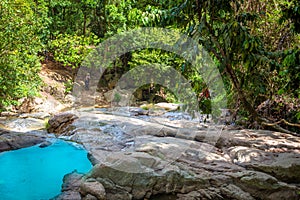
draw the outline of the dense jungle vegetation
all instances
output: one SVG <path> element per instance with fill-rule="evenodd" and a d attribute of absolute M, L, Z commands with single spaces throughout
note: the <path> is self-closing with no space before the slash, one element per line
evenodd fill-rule
<path fill-rule="evenodd" d="M 222 76 L 227 91 L 228 107 L 232 109 L 235 114 L 242 116 L 247 126 L 253 127 L 253 122 L 257 122 L 262 127 L 267 127 L 287 132 L 299 132 L 300 105 L 300 2 L 296 0 L 180 0 L 173 1 L 159 0 L 148 1 L 143 0 L 2 0 L 0 4 L 0 109 L 5 109 L 8 105 L 17 104 L 17 100 L 23 97 L 37 96 L 41 82 L 38 73 L 41 68 L 41 63 L 46 59 L 51 59 L 65 66 L 78 68 L 85 57 L 91 49 L 115 34 L 141 27 L 159 27 L 177 30 L 191 37 L 206 49 L 215 62 Z M 191 83 L 195 92 L 200 96 L 199 101 L 200 107 L 209 111 L 209 98 L 205 95 L 206 85 L 201 78 L 185 60 L 171 53 L 158 49 L 143 49 L 143 50 L 126 53 L 115 62 L 111 73 L 123 73 L 141 64 L 160 63 L 173 67 L 184 75 Z M 165 90 L 165 99 L 169 101 L 177 100 Z M 158 86 L 156 91 L 161 91 Z"/>

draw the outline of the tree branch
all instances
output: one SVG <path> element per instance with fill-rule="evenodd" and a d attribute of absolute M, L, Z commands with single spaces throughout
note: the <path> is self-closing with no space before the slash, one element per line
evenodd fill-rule
<path fill-rule="evenodd" d="M 284 119 L 282 119 L 278 121 L 273 123 L 265 123 L 265 125 L 270 126 L 274 126 L 279 124 L 282 123 L 286 124 L 286 125 L 300 128 L 300 124 L 294 124 L 289 122 Z"/>

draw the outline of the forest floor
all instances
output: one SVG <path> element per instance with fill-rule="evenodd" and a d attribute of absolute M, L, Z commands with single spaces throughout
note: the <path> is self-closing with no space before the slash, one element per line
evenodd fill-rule
<path fill-rule="evenodd" d="M 42 63 L 42 68 L 39 74 L 43 82 L 43 85 L 41 89 L 40 93 L 44 100 L 54 102 L 61 105 L 57 109 L 57 111 L 68 110 L 72 105 L 73 107 L 74 96 L 72 89 L 74 84 L 73 82 L 76 76 L 77 70 L 71 67 L 65 66 L 52 60 L 48 60 Z M 82 92 L 80 89 L 80 94 L 75 95 L 75 96 L 79 97 L 80 103 L 82 107 L 84 105 L 89 106 L 94 105 L 98 107 L 107 107 L 111 105 L 105 100 L 104 93 L 108 91 L 108 89 L 106 89 L 101 92 L 97 91 L 96 93 L 94 89 L 86 90 L 83 89 Z"/>
<path fill-rule="evenodd" d="M 51 88 L 55 87 L 57 91 L 66 93 L 65 92 L 66 88 L 66 86 L 72 79 L 76 71 L 70 67 L 65 67 L 60 64 L 56 62 L 51 61 L 47 61 L 41 64 L 43 65 L 39 74 L 41 78 L 44 83 L 42 90 L 43 91 L 47 92 L 51 95 L 53 95 L 53 88 L 51 91 Z M 46 90 L 50 88 L 50 91 Z"/>
<path fill-rule="evenodd" d="M 65 67 L 58 63 L 50 60 L 42 62 L 42 67 L 39 75 L 43 83 L 40 91 L 40 95 L 29 101 L 25 101 L 21 102 L 21 106 L 17 108 L 18 112 L 24 113 L 35 112 L 43 112 L 56 113 L 64 110 L 69 107 L 70 101 L 68 98 L 67 91 L 70 87 L 72 82 L 73 74 L 75 74 L 75 70 L 70 67 Z"/>

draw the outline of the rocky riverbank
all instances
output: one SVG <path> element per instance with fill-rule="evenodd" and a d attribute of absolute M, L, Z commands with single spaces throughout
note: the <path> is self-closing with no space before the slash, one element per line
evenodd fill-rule
<path fill-rule="evenodd" d="M 0 129 L 0 152 L 19 149 L 32 146 L 45 142 L 46 138 L 47 137 L 40 134 L 41 133 L 37 133 L 35 134 L 34 132 L 25 134 L 20 132 L 14 132 Z"/>
<path fill-rule="evenodd" d="M 95 167 L 88 174 L 76 179 L 76 187 L 72 187 L 73 181 L 66 183 L 68 187 L 64 186 L 63 193 L 56 199 L 106 199 L 110 200 L 143 199 L 235 199 L 239 200 L 260 199 L 280 200 L 285 199 L 299 199 L 300 183 L 300 138 L 277 132 L 258 130 L 237 130 L 227 126 L 219 126 L 199 123 L 199 120 L 193 120 L 181 113 L 168 112 L 157 114 L 141 113 L 137 114 L 136 109 L 120 108 L 116 110 L 101 109 L 77 110 L 68 114 L 72 123 L 68 123 L 64 118 L 63 123 L 57 123 L 61 131 L 56 132 L 60 137 L 83 144 L 89 152 L 89 157 Z M 52 121 L 59 122 L 61 115 L 53 117 Z"/>

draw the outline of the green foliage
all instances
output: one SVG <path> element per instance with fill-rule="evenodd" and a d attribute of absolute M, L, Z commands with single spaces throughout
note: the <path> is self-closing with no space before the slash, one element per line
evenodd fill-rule
<path fill-rule="evenodd" d="M 44 121 L 44 124 L 46 131 L 49 127 L 50 129 L 49 118 L 46 118 Z"/>
<path fill-rule="evenodd" d="M 110 36 L 120 32 L 126 30 L 126 18 L 123 14 L 124 11 L 123 4 L 118 5 L 120 6 L 113 5 L 115 4 L 111 4 L 106 6 L 107 17 L 107 21 L 109 24 L 107 31 L 107 35 L 105 36 Z"/>
<path fill-rule="evenodd" d="M 51 23 L 49 24 L 49 28 L 51 36 L 51 39 L 55 37 L 60 34 L 72 34 L 70 35 L 79 34 L 84 34 L 86 27 L 84 26 L 84 22 L 93 9 L 95 9 L 97 1 L 95 0 L 86 0 L 82 1 L 70 0 L 51 0 L 47 1 L 48 13 L 49 18 L 51 19 Z"/>
<path fill-rule="evenodd" d="M 156 69 L 155 71 L 159 72 L 158 76 L 162 79 L 164 79 L 165 74 L 168 70 L 165 66 L 170 66 L 177 70 L 179 72 L 188 80 L 190 80 L 191 84 L 194 89 L 195 93 L 200 93 L 205 86 L 201 77 L 197 70 L 197 69 L 194 68 L 182 58 L 177 55 L 173 53 L 158 49 L 144 49 L 144 50 L 133 52 L 131 61 L 129 63 L 131 69 L 132 69 L 138 66 L 152 64 L 161 64 L 160 68 Z M 154 69 L 155 69 L 156 65 L 153 65 Z M 176 87 L 180 87 L 179 85 Z"/>
<path fill-rule="evenodd" d="M 36 33 L 39 32 L 39 21 L 35 20 L 36 16 L 33 9 L 34 2 L 29 0 L 25 1 L 6 1 L 0 1 L 1 16 L 0 19 L 0 84 L 0 108 L 12 104 L 16 104 L 18 99 L 23 97 L 34 96 L 38 90 L 40 81 L 38 74 L 40 67 L 39 59 L 37 55 L 38 51 L 42 48 L 39 38 Z"/>
<path fill-rule="evenodd" d="M 66 66 L 78 67 L 91 50 L 91 45 L 96 45 L 99 41 L 97 37 L 98 36 L 92 35 L 87 38 L 88 37 L 73 35 L 63 34 L 59 34 L 55 40 L 50 41 L 49 46 L 49 50 L 53 53 L 54 59 L 59 62 L 60 62 Z"/>
<path fill-rule="evenodd" d="M 120 94 L 119 93 L 115 93 L 114 96 L 113 101 L 118 103 L 119 102 L 120 102 L 122 98 Z"/>
<path fill-rule="evenodd" d="M 297 112 L 295 116 L 296 116 L 297 120 L 300 121 L 300 112 Z"/>
<path fill-rule="evenodd" d="M 157 0 L 153 1 L 119 0 L 110 1 L 92 0 L 3 0 L 0 4 L 0 103 L 0 107 L 16 102 L 18 98 L 35 95 L 39 85 L 39 79 L 37 74 L 40 68 L 38 53 L 46 50 L 56 60 L 66 66 L 78 67 L 93 47 L 116 33 L 120 33 L 140 27 L 164 27 L 178 30 L 190 36 L 207 50 L 217 65 L 224 81 L 228 96 L 230 106 L 239 105 L 240 100 L 249 102 L 240 113 L 251 114 L 249 107 L 254 108 L 267 99 L 271 99 L 276 95 L 290 96 L 292 98 L 300 98 L 300 52 L 299 48 L 300 36 L 300 6 L 298 0 L 267 0 L 253 1 L 179 0 L 175 1 Z M 176 69 L 190 82 L 194 92 L 199 95 L 207 86 L 200 73 L 182 58 L 172 53 L 157 49 L 145 49 L 133 52 L 129 52 L 117 59 L 111 66 L 111 73 L 125 73 L 130 70 L 137 74 L 141 73 L 136 67 L 156 63 L 153 67 L 153 75 L 167 80 L 169 67 Z M 165 89 L 162 95 L 167 101 L 178 101 L 179 85 L 172 91 Z M 211 99 L 199 99 L 202 110 L 210 111 Z M 144 86 L 143 91 L 156 86 L 152 91 L 161 92 L 162 85 L 149 84 Z M 71 82 L 66 83 L 67 93 L 71 90 Z M 299 112 L 294 112 L 294 119 L 299 119 Z M 188 56 L 191 50 L 186 50 L 183 54 Z M 145 80 L 134 80 L 139 84 Z"/>
<path fill-rule="evenodd" d="M 278 78 L 280 79 L 281 83 L 281 87 L 279 91 L 281 91 L 285 93 L 294 94 L 292 95 L 299 98 L 300 92 L 300 51 L 298 47 L 297 49 L 293 49 L 288 51 L 284 54 L 284 57 L 281 68 L 280 67 Z"/>
<path fill-rule="evenodd" d="M 298 33 L 300 33 L 300 2 L 297 0 L 292 0 L 290 1 L 282 1 L 281 8 L 282 6 L 282 14 L 281 21 L 290 20 L 293 24 L 293 30 Z"/>
<path fill-rule="evenodd" d="M 74 82 L 72 81 L 74 80 L 69 80 L 64 84 L 65 88 L 65 93 L 68 94 L 72 92 Z"/>

